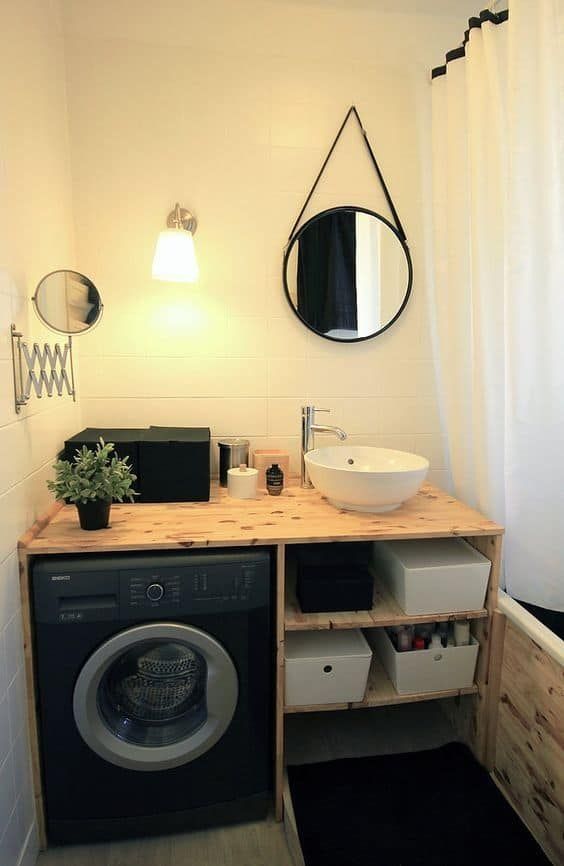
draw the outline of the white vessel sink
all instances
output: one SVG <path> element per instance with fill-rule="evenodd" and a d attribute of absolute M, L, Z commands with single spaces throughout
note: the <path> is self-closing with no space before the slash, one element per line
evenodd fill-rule
<path fill-rule="evenodd" d="M 428 460 L 412 453 L 367 446 L 351 446 L 343 445 L 315 449 L 305 454 L 305 461 L 311 482 L 334 506 L 350 510 L 370 512 L 380 512 L 391 511 L 416 494 L 426 477 L 429 467 Z"/>

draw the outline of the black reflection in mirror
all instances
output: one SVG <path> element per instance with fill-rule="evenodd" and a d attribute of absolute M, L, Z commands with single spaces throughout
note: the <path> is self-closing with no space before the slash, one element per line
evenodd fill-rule
<path fill-rule="evenodd" d="M 348 342 L 368 339 L 384 331 L 399 317 L 409 298 L 412 282 L 412 264 L 408 248 L 395 227 L 382 216 L 360 207 L 349 206 L 330 209 L 316 215 L 303 225 L 292 239 L 284 258 L 284 283 L 286 295 L 293 310 L 307 327 L 318 334 L 332 340 Z"/>

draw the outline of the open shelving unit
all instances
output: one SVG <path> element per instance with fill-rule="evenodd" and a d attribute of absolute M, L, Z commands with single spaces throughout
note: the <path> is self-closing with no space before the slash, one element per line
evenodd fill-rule
<path fill-rule="evenodd" d="M 284 777 L 284 718 L 296 714 L 356 710 L 441 700 L 448 716 L 461 737 L 469 744 L 480 761 L 487 766 L 491 758 L 491 735 L 488 719 L 490 656 L 497 637 L 493 618 L 493 599 L 497 592 L 501 546 L 501 534 L 473 535 L 471 531 L 461 532 L 450 526 L 442 537 L 462 537 L 492 562 L 485 606 L 479 609 L 438 612 L 421 615 L 406 614 L 383 582 L 375 574 L 373 602 L 369 611 L 302 613 L 296 593 L 295 545 L 286 544 L 284 553 L 279 552 L 278 577 L 284 572 L 284 590 L 279 586 L 279 646 L 277 768 L 277 814 L 281 816 L 291 800 L 288 788 L 283 797 Z M 356 702 L 291 706 L 284 702 L 285 659 L 284 654 L 285 634 L 292 632 L 349 629 L 375 629 L 404 624 L 417 624 L 470 619 L 472 634 L 480 645 L 474 683 L 467 688 L 399 694 L 377 656 L 373 654 L 364 699 Z M 410 531 L 405 537 L 436 537 L 434 533 L 414 536 Z M 388 540 L 380 536 L 370 540 Z M 457 699 L 456 704 L 445 699 Z"/>
<path fill-rule="evenodd" d="M 287 546 L 285 565 L 284 633 L 295 631 L 311 631 L 349 629 L 367 629 L 382 628 L 395 625 L 464 620 L 480 620 L 488 617 L 487 608 L 464 611 L 455 611 L 420 615 L 406 614 L 392 595 L 375 574 L 373 602 L 372 609 L 365 611 L 302 613 L 296 593 L 296 573 L 294 551 Z M 478 690 L 476 683 L 468 688 L 437 691 L 426 691 L 399 695 L 378 658 L 374 655 L 371 663 L 364 700 L 357 702 L 292 706 L 284 704 L 284 714 L 349 710 L 410 703 L 476 694 Z"/>

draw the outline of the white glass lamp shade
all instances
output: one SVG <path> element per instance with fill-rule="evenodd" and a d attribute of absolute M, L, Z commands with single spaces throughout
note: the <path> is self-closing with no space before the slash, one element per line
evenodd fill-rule
<path fill-rule="evenodd" d="M 192 233 L 182 228 L 174 228 L 162 231 L 159 235 L 155 250 L 152 267 L 152 275 L 154 279 L 177 282 L 195 282 L 200 274 L 196 257 Z"/>

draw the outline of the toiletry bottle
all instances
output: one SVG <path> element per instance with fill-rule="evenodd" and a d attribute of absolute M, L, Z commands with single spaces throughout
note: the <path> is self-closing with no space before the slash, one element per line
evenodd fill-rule
<path fill-rule="evenodd" d="M 439 632 L 434 632 L 431 639 L 431 643 L 430 645 L 432 649 L 438 649 L 442 648 L 441 636 L 440 636 Z"/>
<path fill-rule="evenodd" d="M 416 635 L 413 642 L 413 650 L 423 650 L 426 648 L 425 641 L 424 637 L 420 635 Z"/>
<path fill-rule="evenodd" d="M 398 652 L 402 653 L 407 652 L 411 649 L 411 635 L 407 626 L 402 626 L 398 632 Z"/>
<path fill-rule="evenodd" d="M 402 626 L 398 634 L 398 651 L 401 652 L 409 651 L 412 649 L 413 639 L 413 626 Z"/>
<path fill-rule="evenodd" d="M 284 475 L 278 464 L 273 464 L 270 468 L 266 470 L 266 482 L 267 490 L 270 495 L 280 495 L 283 489 Z"/>
<path fill-rule="evenodd" d="M 421 637 L 424 641 L 424 649 L 428 648 L 431 642 L 432 630 L 431 624 L 425 624 L 427 623 L 415 626 L 415 638 Z"/>
<path fill-rule="evenodd" d="M 448 622 L 440 622 L 438 626 L 438 630 L 441 642 L 442 647 L 446 648 L 448 645 Z"/>
<path fill-rule="evenodd" d="M 465 646 L 470 644 L 470 624 L 468 620 L 454 622 L 454 644 L 457 646 Z"/>

